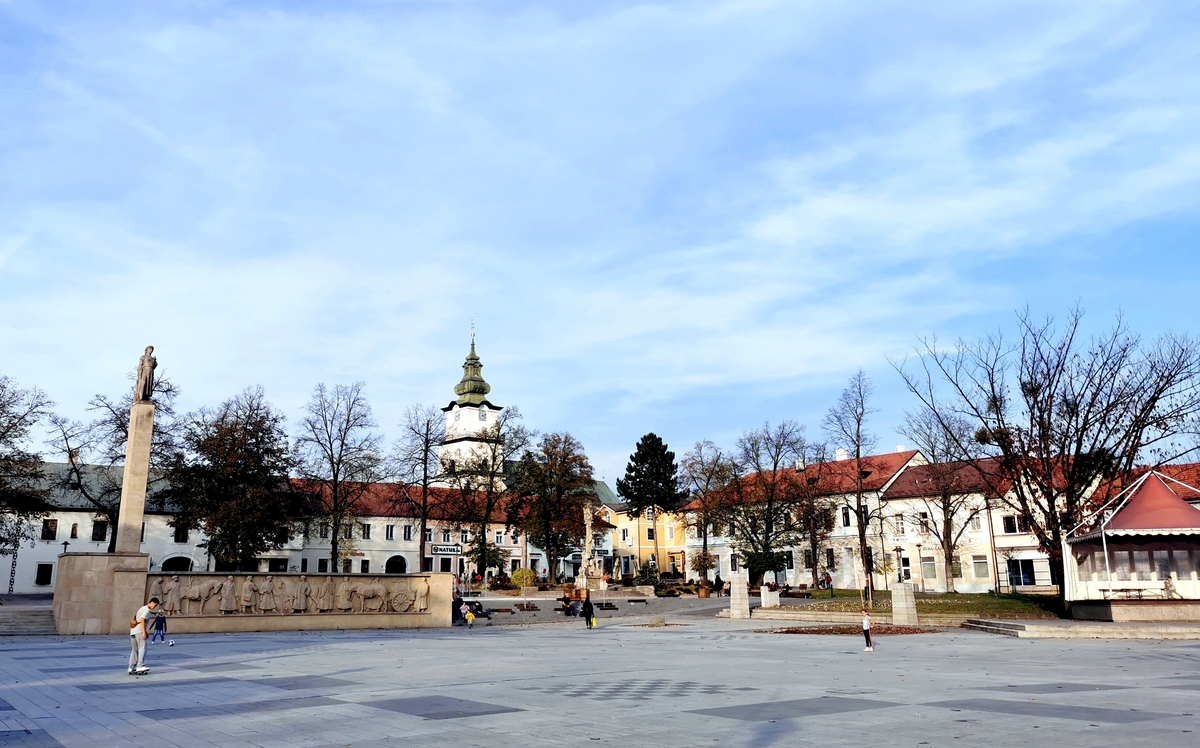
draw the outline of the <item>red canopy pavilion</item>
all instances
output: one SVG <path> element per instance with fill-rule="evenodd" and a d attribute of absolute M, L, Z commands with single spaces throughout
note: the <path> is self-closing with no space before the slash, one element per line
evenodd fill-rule
<path fill-rule="evenodd" d="M 1071 604 L 1073 617 L 1092 620 L 1141 621 L 1200 620 L 1200 511 L 1179 496 L 1172 484 L 1194 496 L 1195 490 L 1156 471 L 1147 473 L 1065 539 L 1063 548 L 1066 567 L 1066 598 Z"/>

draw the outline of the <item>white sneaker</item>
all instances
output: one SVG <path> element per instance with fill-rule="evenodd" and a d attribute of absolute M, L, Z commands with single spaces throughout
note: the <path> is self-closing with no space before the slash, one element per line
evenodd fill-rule
<path fill-rule="evenodd" d="M 867 647 L 866 647 L 862 650 L 865 652 L 873 651 L 870 649 L 872 648 Z"/>
<path fill-rule="evenodd" d="M 867 647 L 867 651 L 873 652 L 873 646 L 868 648 Z"/>
<path fill-rule="evenodd" d="M 149 667 L 142 667 L 133 672 L 138 675 L 141 675 L 149 673 Z"/>
<path fill-rule="evenodd" d="M 130 669 L 127 671 L 129 675 L 133 675 L 134 674 L 134 670 L 132 669 Z"/>

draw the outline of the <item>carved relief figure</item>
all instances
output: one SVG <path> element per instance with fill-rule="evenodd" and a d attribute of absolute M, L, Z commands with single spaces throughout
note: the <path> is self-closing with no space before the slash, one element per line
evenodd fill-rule
<path fill-rule="evenodd" d="M 293 589 L 293 593 L 292 608 L 294 612 L 307 612 L 309 603 L 309 599 L 311 592 L 311 587 L 303 574 Z"/>
<path fill-rule="evenodd" d="M 334 607 L 334 599 L 333 584 L 331 578 L 327 577 L 320 583 L 316 596 L 316 601 L 317 609 L 321 612 L 326 612 L 331 611 Z"/>
<path fill-rule="evenodd" d="M 241 594 L 241 608 L 243 613 L 253 613 L 257 606 L 257 597 L 256 599 L 257 588 L 252 577 L 247 576 L 243 584 Z"/>
<path fill-rule="evenodd" d="M 259 587 L 259 599 L 258 608 L 263 614 L 276 612 L 275 588 L 272 577 L 268 575 L 263 580 Z"/>
<path fill-rule="evenodd" d="M 369 583 L 358 583 L 351 586 L 351 595 L 360 597 L 359 612 L 380 612 L 386 604 L 387 598 L 387 590 L 377 577 Z"/>
<path fill-rule="evenodd" d="M 417 583 L 417 588 L 416 611 L 423 613 L 428 609 L 429 603 L 430 586 L 427 578 L 422 577 Z"/>
<path fill-rule="evenodd" d="M 177 615 L 180 610 L 180 598 L 181 590 L 178 576 L 172 576 L 170 579 L 165 581 L 162 588 L 164 605 L 163 606 L 168 615 Z"/>
<path fill-rule="evenodd" d="M 277 608 L 280 614 L 290 614 L 292 611 L 292 603 L 293 593 L 289 592 L 288 584 L 281 578 L 276 578 L 274 584 L 276 595 Z"/>
<path fill-rule="evenodd" d="M 339 582 L 336 589 L 335 605 L 338 610 L 344 612 L 348 612 L 352 610 L 351 593 L 351 587 L 347 578 L 342 577 Z"/>
<path fill-rule="evenodd" d="M 160 600 L 160 602 L 164 600 L 164 595 L 163 588 L 164 578 L 160 575 L 151 584 L 149 592 L 147 596 L 147 600 L 156 597 Z"/>
<path fill-rule="evenodd" d="M 189 585 L 183 589 L 181 596 L 183 604 L 183 615 L 191 615 L 190 602 L 197 602 L 199 609 L 196 614 L 204 615 L 204 606 L 211 598 L 215 596 L 220 585 L 218 580 L 192 578 Z"/>
<path fill-rule="evenodd" d="M 221 583 L 219 592 L 220 598 L 220 610 L 223 615 L 228 615 L 236 612 L 238 608 L 235 582 L 233 576 L 227 576 L 225 580 Z"/>
<path fill-rule="evenodd" d="M 154 350 L 153 346 L 147 346 L 143 355 L 139 361 L 134 397 L 135 403 L 152 400 L 154 383 L 154 370 L 157 364 L 156 358 L 152 355 Z"/>

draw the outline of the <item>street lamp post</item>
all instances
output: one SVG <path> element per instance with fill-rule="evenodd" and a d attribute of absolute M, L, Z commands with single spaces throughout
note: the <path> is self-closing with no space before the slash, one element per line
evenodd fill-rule
<path fill-rule="evenodd" d="M 902 546 L 896 546 L 894 549 L 897 578 L 898 583 L 903 583 L 903 571 L 901 561 L 903 550 Z"/>
<path fill-rule="evenodd" d="M 922 549 L 923 545 L 922 543 L 917 543 L 918 555 L 918 568 L 920 571 L 920 591 L 924 594 L 924 575 Z"/>

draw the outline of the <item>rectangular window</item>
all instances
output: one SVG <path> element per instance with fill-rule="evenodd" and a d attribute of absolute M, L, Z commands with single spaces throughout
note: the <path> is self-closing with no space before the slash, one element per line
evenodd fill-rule
<path fill-rule="evenodd" d="M 504 533 L 503 531 L 495 531 L 495 544 L 500 545 L 503 543 Z"/>
<path fill-rule="evenodd" d="M 413 525 L 405 525 L 403 528 L 403 541 L 411 541 L 413 536 Z"/>
<path fill-rule="evenodd" d="M 971 519 L 969 524 L 971 531 L 978 532 L 981 530 L 981 518 L 980 514 L 975 514 Z"/>
<path fill-rule="evenodd" d="M 810 549 L 806 549 L 804 552 L 804 569 L 810 569 L 813 567 L 814 559 L 814 552 Z"/>
<path fill-rule="evenodd" d="M 347 540 L 352 539 L 352 526 L 348 523 L 342 527 L 342 538 Z"/>
<path fill-rule="evenodd" d="M 1002 517 L 1002 525 L 1004 534 L 1017 534 L 1017 518 L 1013 515 L 1006 515 Z"/>
<path fill-rule="evenodd" d="M 990 577 L 990 567 L 986 556 L 982 555 L 972 555 L 973 576 L 977 579 L 986 579 Z"/>
<path fill-rule="evenodd" d="M 366 523 L 360 523 L 361 540 L 371 540 L 371 525 Z"/>
<path fill-rule="evenodd" d="M 352 570 L 352 559 L 343 559 L 342 564 L 342 573 L 350 574 Z"/>
<path fill-rule="evenodd" d="M 53 572 L 53 564 L 49 563 L 40 563 L 36 565 L 35 579 L 34 584 L 41 586 L 51 585 Z"/>
<path fill-rule="evenodd" d="M 370 561 L 366 559 L 362 559 L 360 562 L 360 573 L 366 574 L 370 573 Z"/>
<path fill-rule="evenodd" d="M 825 562 L 826 569 L 831 571 L 836 569 L 835 556 L 834 548 L 825 548 L 826 557 Z"/>
<path fill-rule="evenodd" d="M 902 536 L 906 534 L 906 531 L 903 514 L 895 514 L 893 520 L 896 534 Z"/>
<path fill-rule="evenodd" d="M 1009 582 L 1010 586 L 1029 586 L 1036 585 L 1036 579 L 1032 560 L 1024 560 L 1010 559 L 1008 562 Z"/>
<path fill-rule="evenodd" d="M 866 568 L 872 573 L 876 570 L 873 561 L 873 549 L 868 548 L 865 549 L 866 563 Z"/>
<path fill-rule="evenodd" d="M 328 573 L 329 569 L 329 560 L 323 558 L 318 560 L 318 573 Z"/>
<path fill-rule="evenodd" d="M 451 543 L 451 531 L 447 529 L 442 531 L 442 535 L 441 535 L 443 543 Z"/>
<path fill-rule="evenodd" d="M 385 540 L 391 541 L 395 540 L 395 526 L 391 524 L 385 525 Z"/>
<path fill-rule="evenodd" d="M 102 542 L 107 539 L 108 527 L 108 522 L 103 520 L 98 520 L 93 523 L 91 540 L 95 542 Z"/>
<path fill-rule="evenodd" d="M 929 518 L 928 513 L 923 512 L 919 514 L 919 527 L 921 533 L 930 533 Z"/>
<path fill-rule="evenodd" d="M 42 524 L 41 539 L 44 541 L 55 541 L 57 536 L 58 521 L 57 519 L 44 519 Z"/>
<path fill-rule="evenodd" d="M 510 564 L 510 573 L 516 571 L 520 566 L 520 559 L 511 559 Z"/>
<path fill-rule="evenodd" d="M 433 541 L 433 532 L 432 528 L 426 528 L 424 535 L 424 539 L 427 543 Z"/>
<path fill-rule="evenodd" d="M 469 541 L 469 532 L 466 530 L 462 530 L 460 533 L 460 543 L 466 545 Z M 486 540 L 486 535 L 484 537 Z"/>
<path fill-rule="evenodd" d="M 321 523 L 319 526 L 318 535 L 319 539 L 329 539 L 330 535 L 330 529 L 328 523 Z"/>
<path fill-rule="evenodd" d="M 452 572 L 452 565 L 453 559 L 449 557 L 440 557 L 440 571 L 444 573 Z"/>
<path fill-rule="evenodd" d="M 308 558 L 301 558 L 301 564 L 300 569 L 301 573 L 306 573 L 308 570 Z"/>
<path fill-rule="evenodd" d="M 666 538 L 669 542 L 674 540 L 674 526 L 669 525 L 665 528 L 666 532 Z"/>
<path fill-rule="evenodd" d="M 175 543 L 187 543 L 189 532 L 187 526 L 176 526 L 174 529 L 174 536 L 173 538 Z"/>
<path fill-rule="evenodd" d="M 952 578 L 959 579 L 963 578 L 963 566 L 961 560 L 956 557 L 952 562 Z"/>
<path fill-rule="evenodd" d="M 937 576 L 935 557 L 922 557 L 921 559 L 921 566 L 922 578 L 932 580 L 936 580 Z"/>
<path fill-rule="evenodd" d="M 739 567 L 739 558 L 738 554 L 732 554 L 730 557 L 730 569 L 734 572 L 738 571 Z"/>
<path fill-rule="evenodd" d="M 621 528 L 621 541 L 628 543 L 629 539 L 629 528 Z"/>
<path fill-rule="evenodd" d="M 842 515 L 842 527 L 851 527 L 850 514 L 850 507 L 846 506 L 843 506 L 841 511 Z"/>
<path fill-rule="evenodd" d="M 78 524 L 73 523 L 71 527 L 70 536 L 71 539 L 78 539 Z"/>
<path fill-rule="evenodd" d="M 434 558 L 426 556 L 423 560 L 423 565 L 422 569 L 426 572 L 432 572 L 434 568 Z"/>
<path fill-rule="evenodd" d="M 794 569 L 794 551 L 784 551 L 786 569 L 790 570 Z"/>
<path fill-rule="evenodd" d="M 652 527 L 647 529 L 647 538 L 646 536 L 647 541 L 655 541 L 655 531 Z"/>

